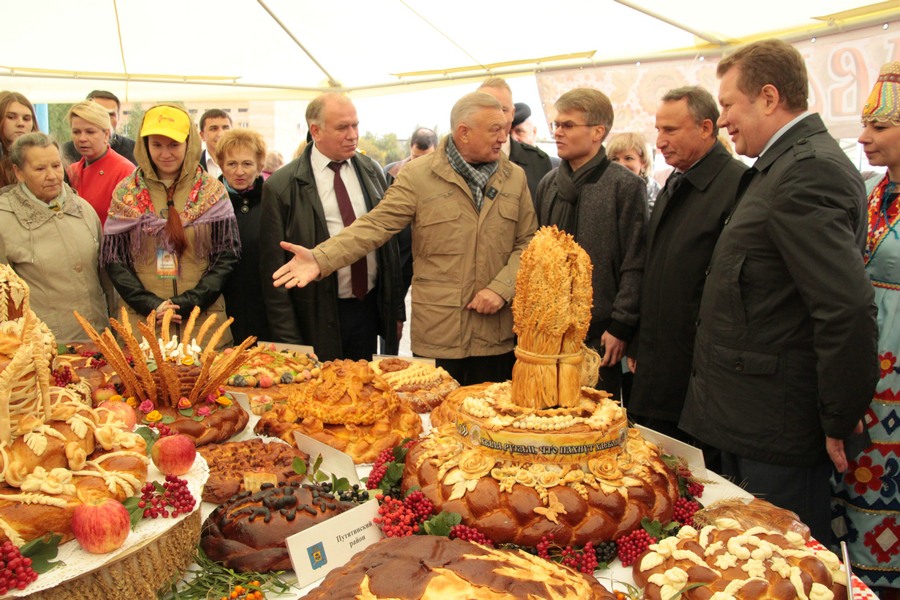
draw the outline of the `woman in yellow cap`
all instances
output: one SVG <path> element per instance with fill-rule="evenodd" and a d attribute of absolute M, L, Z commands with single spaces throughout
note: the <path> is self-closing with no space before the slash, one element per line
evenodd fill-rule
<path fill-rule="evenodd" d="M 160 317 L 167 309 L 174 309 L 178 323 L 198 305 L 202 310 L 201 319 L 212 313 L 219 313 L 219 324 L 225 319 L 225 305 L 222 295 L 224 284 L 238 259 L 240 240 L 233 210 L 224 185 L 200 169 L 201 143 L 197 129 L 184 109 L 175 105 L 161 104 L 149 109 L 144 116 L 134 154 L 138 167 L 116 187 L 105 226 L 102 259 L 115 286 L 123 300 L 135 331 L 137 323 L 155 310 Z M 219 344 L 220 348 L 232 344 L 231 334 L 226 332 Z"/>
<path fill-rule="evenodd" d="M 884 177 L 869 195 L 865 259 L 866 269 L 874 286 L 878 317 L 880 377 L 874 397 L 863 423 L 870 440 L 867 447 L 860 449 L 845 445 L 849 467 L 845 473 L 835 473 L 833 478 L 832 521 L 836 542 L 847 541 L 854 572 L 871 587 L 880 589 L 881 599 L 900 598 L 900 474 L 900 359 L 900 199 L 900 62 L 892 62 L 884 66 L 862 112 L 863 132 L 858 139 L 871 165 L 888 168 Z"/>

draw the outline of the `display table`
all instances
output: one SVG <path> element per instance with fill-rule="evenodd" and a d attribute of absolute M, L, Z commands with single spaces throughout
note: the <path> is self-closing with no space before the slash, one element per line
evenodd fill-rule
<path fill-rule="evenodd" d="M 697 476 L 708 481 L 700 501 L 705 506 L 724 499 L 742 498 L 751 499 L 752 495 L 714 472 L 707 470 L 705 477 Z M 610 568 L 595 571 L 594 576 L 609 590 L 626 592 L 629 586 L 633 585 L 632 568 L 623 566 L 617 559 Z M 302 588 L 294 583 L 288 592 L 281 594 L 266 593 L 268 599 L 294 599 L 305 594 L 315 587 L 317 583 Z M 877 600 L 877 596 L 854 576 L 854 600 Z M 260 418 L 251 414 L 250 422 L 243 432 L 234 438 L 233 441 L 254 438 L 253 427 Z M 202 503 L 201 509 L 204 520 L 217 506 L 210 503 Z M 360 478 L 367 477 L 372 465 L 358 465 L 357 471 Z M 428 414 L 422 416 L 425 434 L 432 428 Z M 297 582 L 292 572 L 288 572 L 282 577 L 286 583 Z M 188 569 L 195 569 L 195 565 Z M 243 397 L 239 401 L 244 402 Z"/>

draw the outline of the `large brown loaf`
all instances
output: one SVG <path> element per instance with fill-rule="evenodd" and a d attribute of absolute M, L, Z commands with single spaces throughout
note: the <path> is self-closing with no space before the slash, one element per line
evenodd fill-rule
<path fill-rule="evenodd" d="M 295 473 L 292 462 L 297 458 L 305 461 L 309 458 L 305 453 L 287 444 L 279 442 L 266 443 L 259 439 L 251 439 L 246 441 L 212 444 L 199 448 L 198 452 L 203 456 L 209 466 L 210 472 L 202 494 L 202 501 L 222 504 L 234 495 L 243 491 L 244 475 L 250 473 L 272 474 L 279 482 L 295 481 L 300 483 L 306 476 Z"/>
<path fill-rule="evenodd" d="M 191 417 L 182 416 L 175 408 L 161 408 L 157 409 L 165 416 L 169 416 L 175 419 L 167 425 L 174 431 L 187 435 L 192 438 L 198 447 L 211 443 L 222 442 L 243 431 L 249 420 L 249 414 L 235 401 L 230 406 L 220 407 L 211 414 L 198 421 Z"/>
<path fill-rule="evenodd" d="M 425 445 L 420 443 L 409 450 L 403 475 L 402 485 L 404 492 L 418 487 L 435 504 L 436 510 L 460 513 L 463 523 L 477 528 L 493 541 L 535 547 L 547 533 L 561 546 L 572 545 L 580 547 L 589 542 L 611 540 L 640 527 L 641 518 L 669 522 L 673 511 L 673 498 L 677 498 L 677 485 L 674 476 L 650 469 L 648 477 L 636 485 L 625 488 L 625 497 L 617 491 L 605 491 L 586 486 L 587 500 L 572 487 L 561 485 L 549 488 L 565 508 L 565 513 L 559 515 L 555 524 L 534 510 L 544 506 L 537 489 L 516 483 L 508 492 L 501 492 L 499 482 L 490 476 L 483 476 L 474 487 L 459 499 L 449 500 L 454 487 L 438 481 L 439 466 L 425 459 L 416 467 Z"/>
<path fill-rule="evenodd" d="M 301 598 L 308 600 L 356 598 L 402 600 L 410 599 L 431 600 L 474 598 L 481 600 L 519 599 L 524 600 L 605 600 L 616 598 L 593 578 L 576 572 L 549 561 L 518 551 L 494 549 L 464 541 L 435 536 L 413 536 L 401 538 L 386 538 L 358 553 L 345 565 L 329 573 L 320 585 Z"/>
<path fill-rule="evenodd" d="M 663 600 L 681 595 L 685 600 L 708 600 L 718 592 L 724 597 L 740 600 L 792 600 L 799 597 L 842 600 L 847 598 L 845 579 L 836 555 L 828 551 L 816 551 L 806 548 L 801 537 L 795 534 L 784 535 L 759 528 L 744 530 L 706 526 L 699 532 L 690 527 L 682 528 L 677 538 L 668 538 L 650 548 L 632 566 L 635 584 L 644 589 L 644 599 Z"/>
<path fill-rule="evenodd" d="M 210 514 L 202 527 L 201 547 L 208 557 L 224 564 L 227 568 L 243 572 L 263 572 L 292 569 L 291 561 L 285 542 L 286 538 L 354 507 L 353 503 L 340 501 L 332 494 L 315 485 L 290 482 L 277 485 L 265 484 L 260 491 L 253 493 L 246 491 L 234 496 Z"/>

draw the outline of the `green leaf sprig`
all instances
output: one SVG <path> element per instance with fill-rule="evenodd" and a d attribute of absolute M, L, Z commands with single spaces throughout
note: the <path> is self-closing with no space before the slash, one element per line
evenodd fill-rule
<path fill-rule="evenodd" d="M 239 585 L 249 589 L 259 589 L 264 593 L 285 594 L 291 591 L 291 584 L 283 579 L 284 571 L 264 573 L 252 572 L 243 573 L 232 570 L 210 559 L 198 548 L 195 557 L 197 568 L 187 570 L 181 583 L 173 583 L 167 592 L 162 593 L 158 596 L 163 600 L 215 600 L 228 595 Z M 250 582 L 258 582 L 258 585 L 251 586 Z"/>

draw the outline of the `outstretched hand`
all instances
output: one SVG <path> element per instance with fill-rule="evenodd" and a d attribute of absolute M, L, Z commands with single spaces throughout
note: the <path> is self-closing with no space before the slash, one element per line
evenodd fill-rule
<path fill-rule="evenodd" d="M 294 255 L 291 260 L 283 265 L 273 273 L 274 286 L 279 287 L 283 286 L 288 289 L 296 287 L 304 287 L 317 278 L 321 272 L 320 268 L 311 251 L 307 248 L 282 241 L 280 245 L 282 249 L 292 252 Z"/>

